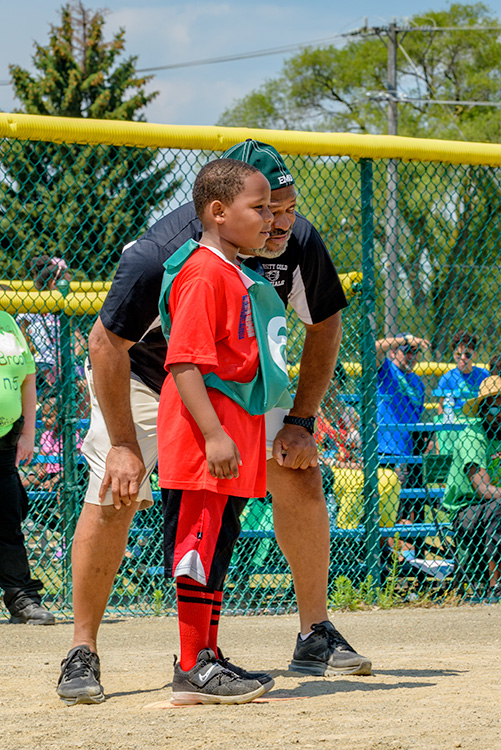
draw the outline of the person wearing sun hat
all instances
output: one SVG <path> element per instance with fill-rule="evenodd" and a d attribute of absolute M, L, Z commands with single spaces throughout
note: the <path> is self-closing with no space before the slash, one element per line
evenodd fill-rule
<path fill-rule="evenodd" d="M 448 511 L 453 524 L 457 555 L 460 562 L 459 576 L 462 572 L 467 583 L 481 586 L 485 584 L 489 586 L 488 593 L 492 600 L 499 600 L 501 594 L 501 375 L 491 375 L 480 383 L 478 396 L 465 402 L 462 412 L 467 416 L 476 418 L 475 422 L 467 427 L 455 443 L 451 465 L 445 490 L 443 505 Z"/>
<path fill-rule="evenodd" d="M 463 406 L 463 413 L 467 416 L 478 416 L 481 409 L 482 402 L 487 399 L 494 400 L 501 394 L 501 376 L 497 375 L 492 375 L 484 379 L 479 386 L 479 392 L 477 397 L 467 400 Z"/>
<path fill-rule="evenodd" d="M 136 510 L 151 507 L 153 500 L 149 478 L 157 462 L 156 422 L 159 394 L 163 383 L 166 348 L 158 315 L 158 303 L 165 262 L 186 240 L 200 240 L 202 228 L 191 201 L 158 220 L 142 237 L 126 245 L 109 293 L 88 341 L 92 368 L 87 368 L 92 404 L 90 428 L 82 448 L 90 469 L 89 485 L 73 542 L 74 642 L 65 664 L 77 675 L 58 691 L 64 702 L 100 703 L 103 699 L 97 652 L 97 634 L 116 573 L 125 551 L 129 526 Z M 315 417 L 334 370 L 341 339 L 341 310 L 348 305 L 340 281 L 322 238 L 310 222 L 295 211 L 296 195 L 293 176 L 275 147 L 252 139 L 232 146 L 223 156 L 255 165 L 270 182 L 272 227 L 264 248 L 240 259 L 271 282 L 284 303 L 293 309 L 306 329 L 298 386 L 290 413 L 275 409 L 266 421 L 268 446 L 267 479 L 272 498 L 276 538 L 291 568 L 299 611 L 300 627 L 290 668 L 314 675 L 371 674 L 371 660 L 357 653 L 328 620 L 327 597 L 330 544 L 329 522 L 314 437 Z M 83 648 L 75 664 L 75 649 Z"/>

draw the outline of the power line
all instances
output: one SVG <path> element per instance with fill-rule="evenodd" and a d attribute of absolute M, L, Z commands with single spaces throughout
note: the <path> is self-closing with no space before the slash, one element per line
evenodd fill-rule
<path fill-rule="evenodd" d="M 388 134 L 397 134 L 397 103 L 434 104 L 439 105 L 501 107 L 501 102 L 466 100 L 452 100 L 426 99 L 419 97 L 411 97 L 398 93 L 397 84 L 396 52 L 399 48 L 413 68 L 417 78 L 422 78 L 413 61 L 398 40 L 398 34 L 418 31 L 422 32 L 445 31 L 458 31 L 462 32 L 479 31 L 501 31 L 501 26 L 451 26 L 447 27 L 429 26 L 414 27 L 409 25 L 400 27 L 394 21 L 387 26 L 367 27 L 359 30 L 359 35 L 378 35 L 382 40 L 382 34 L 386 35 L 388 42 L 388 86 L 385 92 L 367 92 L 370 99 L 387 101 L 388 107 Z"/>
<path fill-rule="evenodd" d="M 172 70 L 190 67 L 242 60 L 287 53 L 306 48 L 319 46 L 340 38 L 344 38 L 353 34 L 353 32 L 345 32 L 347 33 L 331 35 L 325 38 L 300 43 L 237 54 L 212 58 L 207 58 L 159 66 L 136 69 L 135 73 L 143 73 L 154 72 L 162 70 Z M 10 85 L 11 81 L 0 81 L 0 86 Z"/>
<path fill-rule="evenodd" d="M 353 36 L 363 35 L 367 32 L 371 32 L 376 33 L 387 30 L 387 27 L 363 27 L 353 31 L 333 35 L 326 38 L 290 45 L 234 55 L 212 58 L 208 58 L 181 63 L 138 69 L 137 72 L 142 73 L 153 72 L 161 70 L 171 70 L 195 66 L 235 61 L 291 52 L 297 50 L 320 45 L 338 39 Z M 501 31 L 501 26 L 483 27 L 436 27 L 432 26 L 420 27 L 409 27 L 395 28 L 396 32 L 407 31 L 420 31 L 424 32 L 439 31 L 483 31 L 496 30 Z"/>
<path fill-rule="evenodd" d="M 208 58 L 180 63 L 139 69 L 135 72 L 141 73 L 184 68 L 188 67 L 249 59 L 284 53 L 306 48 L 320 45 L 347 36 L 351 33 L 333 35 L 322 39 L 301 43 L 240 54 L 213 58 Z"/>
<path fill-rule="evenodd" d="M 440 26 L 424 26 L 418 27 L 408 26 L 396 27 L 396 32 L 434 32 L 457 31 L 463 32 L 478 31 L 501 31 L 501 26 L 467 26 L 463 27 L 455 26 L 448 27 Z M 388 32 L 389 26 L 384 26 L 378 27 L 364 27 L 354 32 L 350 32 L 351 34 L 370 35 L 376 35 L 382 32 Z"/>
<path fill-rule="evenodd" d="M 418 97 L 411 97 L 404 94 L 396 94 L 386 91 L 381 92 L 373 91 L 375 92 L 368 91 L 367 95 L 369 99 L 391 101 L 397 103 L 408 103 L 433 104 L 456 105 L 474 106 L 497 107 L 501 107 L 501 102 L 470 100 L 451 100 L 429 99 Z"/>
<path fill-rule="evenodd" d="M 489 107 L 501 107 L 501 102 L 466 100 L 445 100 L 425 99 L 409 97 L 405 95 L 400 95 L 397 100 L 403 103 L 411 103 L 434 104 L 474 106 Z"/>
<path fill-rule="evenodd" d="M 378 27 L 369 27 L 365 26 L 355 30 L 312 41 L 238 54 L 211 58 L 206 58 L 178 63 L 137 69 L 136 73 L 145 73 L 163 70 L 169 70 L 250 59 L 290 52 L 311 47 L 315 47 L 338 39 L 356 36 L 376 35 L 382 32 L 388 32 L 388 27 L 384 26 Z M 415 27 L 409 26 L 395 27 L 395 32 L 434 32 L 457 31 L 466 32 L 477 31 L 501 31 L 501 26 L 471 26 L 465 27 L 453 26 L 449 27 L 427 26 Z M 0 86 L 6 86 L 11 85 L 11 81 L 0 81 Z"/>

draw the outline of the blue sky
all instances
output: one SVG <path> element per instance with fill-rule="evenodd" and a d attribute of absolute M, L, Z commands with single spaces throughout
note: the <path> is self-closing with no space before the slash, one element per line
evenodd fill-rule
<path fill-rule="evenodd" d="M 447 8 L 448 3 L 435 0 L 351 0 L 275 0 L 250 2 L 242 0 L 109 0 L 97 3 L 86 0 L 85 5 L 90 8 L 108 7 L 106 38 L 123 26 L 126 30 L 126 54 L 138 55 L 138 69 L 232 55 L 322 40 L 360 27 L 366 17 L 369 25 L 383 25 L 395 18 L 401 21 L 417 13 Z M 258 58 L 157 72 L 150 88 L 161 92 L 145 113 L 149 122 L 194 125 L 213 125 L 226 107 L 280 71 L 283 62 L 293 52 Z M 34 40 L 45 45 L 48 39 L 49 25 L 57 22 L 62 0 L 18 0 L 4 6 L 2 12 L 2 37 L 0 47 L 0 82 L 9 81 L 8 65 L 13 62 L 31 70 Z M 16 105 L 9 86 L 0 85 L 0 111 L 11 111 Z M 491 0 L 488 4 L 494 15 L 501 19 L 501 0 Z"/>

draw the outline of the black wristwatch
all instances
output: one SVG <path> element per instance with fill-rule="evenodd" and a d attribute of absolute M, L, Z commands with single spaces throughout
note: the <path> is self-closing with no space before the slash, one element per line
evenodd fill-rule
<path fill-rule="evenodd" d="M 289 415 L 286 415 L 283 420 L 284 424 L 290 424 L 299 426 L 303 427 L 312 435 L 314 434 L 316 427 L 316 419 L 314 416 L 305 418 L 301 417 L 297 417 Z"/>

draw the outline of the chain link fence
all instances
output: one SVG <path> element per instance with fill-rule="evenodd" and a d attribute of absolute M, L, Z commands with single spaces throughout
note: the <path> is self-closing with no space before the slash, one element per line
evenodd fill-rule
<path fill-rule="evenodd" d="M 87 337 L 107 292 L 122 249 L 162 215 L 188 200 L 198 168 L 234 143 L 250 136 L 273 143 L 284 155 L 298 188 L 298 210 L 319 229 L 341 276 L 350 304 L 343 316 L 344 334 L 339 363 L 318 417 L 317 437 L 331 530 L 330 606 L 356 606 L 418 600 L 496 600 L 499 563 L 501 456 L 499 398 L 496 404 L 496 382 L 483 380 L 501 375 L 500 315 L 501 149 L 493 146 L 375 137 L 206 128 L 179 128 L 0 115 L 0 229 L 0 308 L 15 316 L 35 354 L 39 398 L 35 459 L 20 471 L 31 501 L 24 529 L 33 573 L 43 581 L 45 600 L 53 610 L 71 611 L 70 546 L 85 489 L 87 470 L 79 449 L 90 419 L 83 369 Z M 249 501 L 226 585 L 225 613 L 291 612 L 296 606 L 290 571 L 275 541 L 270 498 Z M 117 576 L 109 608 L 130 614 L 167 614 L 175 611 L 175 590 L 163 577 L 159 501 L 151 510 L 136 514 L 124 561 Z M 65 260 L 68 277 L 51 290 L 42 285 L 34 259 L 43 255 Z M 297 378 L 304 330 L 293 312 L 289 314 L 289 361 L 293 389 Z M 481 407 L 465 412 L 481 391 Z"/>

